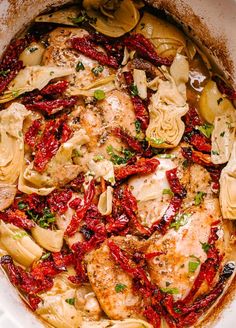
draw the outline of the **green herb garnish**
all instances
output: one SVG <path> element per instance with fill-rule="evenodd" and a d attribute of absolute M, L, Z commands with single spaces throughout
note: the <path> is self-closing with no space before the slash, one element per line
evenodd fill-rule
<path fill-rule="evenodd" d="M 172 189 L 163 189 L 162 193 L 163 195 L 167 194 L 171 196 L 175 195 L 174 194 L 171 190 Z"/>
<path fill-rule="evenodd" d="M 68 298 L 70 299 L 66 299 L 65 302 L 71 305 L 75 305 L 75 298 Z"/>
<path fill-rule="evenodd" d="M 202 246 L 202 249 L 205 250 L 203 251 L 207 253 L 209 250 L 211 246 L 210 244 L 206 243 L 204 243 L 200 242 Z"/>
<path fill-rule="evenodd" d="M 158 158 L 165 159 L 172 159 L 176 158 L 176 155 L 174 154 L 158 154 Z"/>
<path fill-rule="evenodd" d="M 140 134 L 141 130 L 141 122 L 138 120 L 136 120 L 135 123 L 135 129 L 137 134 Z"/>
<path fill-rule="evenodd" d="M 23 238 L 24 236 L 28 236 L 29 235 L 25 232 L 20 232 L 15 234 L 14 233 L 13 239 L 15 240 Z"/>
<path fill-rule="evenodd" d="M 116 284 L 115 289 L 116 293 L 119 293 L 125 290 L 127 287 L 125 284 L 119 283 L 120 284 Z"/>
<path fill-rule="evenodd" d="M 94 91 L 94 98 L 98 100 L 103 100 L 105 97 L 105 92 L 102 90 L 98 90 L 100 89 Z"/>
<path fill-rule="evenodd" d="M 10 69 L 6 70 L 1 70 L 0 72 L 0 76 L 6 77 L 10 72 Z"/>
<path fill-rule="evenodd" d="M 104 156 L 102 155 L 95 155 L 93 158 L 94 161 L 97 162 L 98 162 L 104 159 Z"/>
<path fill-rule="evenodd" d="M 133 83 L 130 87 L 130 91 L 132 96 L 138 96 L 138 89 L 136 85 L 134 84 Z"/>
<path fill-rule="evenodd" d="M 107 150 L 108 155 L 110 155 L 110 160 L 116 165 L 126 164 L 130 158 L 131 159 L 135 154 L 135 153 L 127 149 L 125 149 L 121 150 L 121 153 L 124 154 L 124 157 L 120 156 L 119 155 L 115 153 L 115 151 L 118 152 L 118 151 L 114 149 L 112 145 L 109 145 L 106 150 Z"/>
<path fill-rule="evenodd" d="M 213 150 L 210 152 L 214 155 L 219 155 L 219 152 L 214 150 Z"/>
<path fill-rule="evenodd" d="M 79 61 L 76 66 L 76 70 L 77 72 L 81 70 L 85 70 L 85 68 L 82 62 L 80 61 Z"/>
<path fill-rule="evenodd" d="M 196 205 L 200 205 L 203 200 L 204 196 L 206 196 L 206 193 L 201 191 L 197 192 L 197 193 L 194 199 L 194 204 Z"/>
<path fill-rule="evenodd" d="M 174 228 L 177 232 L 179 229 L 179 228 L 187 224 L 188 220 L 188 218 L 193 214 L 187 213 L 183 213 L 183 214 L 179 216 L 178 214 L 177 217 L 176 217 L 174 222 L 172 224 L 171 222 L 170 228 Z"/>
<path fill-rule="evenodd" d="M 221 99 L 220 97 L 217 101 L 218 105 L 220 105 L 220 104 L 223 100 L 222 96 Z"/>
<path fill-rule="evenodd" d="M 18 208 L 21 210 L 27 208 L 27 204 L 26 204 L 22 201 L 21 200 L 18 204 Z"/>
<path fill-rule="evenodd" d="M 161 291 L 168 294 L 173 294 L 171 295 L 175 294 L 179 294 L 179 292 L 178 288 L 161 288 Z"/>
<path fill-rule="evenodd" d="M 38 51 L 38 47 L 29 47 L 28 49 L 30 53 L 32 53 L 36 51 L 37 49 Z"/>
<path fill-rule="evenodd" d="M 51 225 L 50 224 L 55 222 L 55 217 L 51 212 L 49 208 L 45 207 L 43 211 L 43 216 L 40 217 L 38 213 L 37 215 L 34 211 L 30 210 L 27 210 L 26 212 L 34 222 L 35 222 L 42 228 L 47 228 Z"/>
<path fill-rule="evenodd" d="M 200 262 L 201 264 L 200 259 L 193 255 L 189 256 L 194 259 L 196 260 L 194 261 L 190 261 L 188 264 L 188 269 L 189 273 L 194 273 L 200 264 Z"/>
<path fill-rule="evenodd" d="M 49 258 L 51 254 L 52 253 L 48 252 L 46 253 L 41 256 L 41 260 L 45 260 Z"/>
<path fill-rule="evenodd" d="M 210 138 L 214 127 L 212 124 L 208 124 L 206 123 L 198 127 L 198 129 L 202 134 L 208 138 Z"/>
<path fill-rule="evenodd" d="M 149 142 L 151 142 L 156 145 L 160 145 L 166 142 L 165 141 L 165 140 L 161 138 L 157 138 L 151 137 L 152 138 L 147 137 L 146 140 Z"/>
<path fill-rule="evenodd" d="M 220 136 L 223 137 L 224 137 L 225 133 L 225 132 L 224 130 L 221 134 L 220 132 Z"/>
<path fill-rule="evenodd" d="M 96 76 L 98 76 L 104 69 L 104 67 L 100 65 L 98 66 L 97 66 L 91 69 L 92 73 Z"/>

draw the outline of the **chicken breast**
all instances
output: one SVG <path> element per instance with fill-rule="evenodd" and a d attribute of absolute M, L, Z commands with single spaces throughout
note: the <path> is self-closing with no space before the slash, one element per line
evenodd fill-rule
<path fill-rule="evenodd" d="M 221 218 L 219 203 L 217 199 L 207 199 L 199 206 L 193 206 L 186 209 L 179 214 L 177 218 L 181 220 L 180 227 L 176 226 L 168 230 L 167 234 L 162 237 L 158 235 L 153 236 L 150 240 L 150 245 L 147 250 L 148 253 L 157 252 L 163 252 L 163 254 L 148 261 L 148 265 L 149 271 L 152 281 L 162 288 L 174 288 L 176 293 L 175 298 L 180 299 L 186 296 L 191 288 L 195 279 L 199 273 L 200 265 L 207 259 L 207 255 L 203 248 L 203 244 L 208 242 L 212 223 Z M 225 231 L 223 225 L 219 232 L 219 239 L 217 243 L 217 247 L 223 255 L 225 248 Z M 195 269 L 189 269 L 192 262 Z"/>
<path fill-rule="evenodd" d="M 115 263 L 106 242 L 104 242 L 100 248 L 91 252 L 86 258 L 88 276 L 92 287 L 101 306 L 104 311 L 110 319 L 123 319 L 131 317 L 140 317 L 141 300 L 140 296 L 134 293 L 132 286 L 132 278 Z M 132 249 L 137 249 L 138 243 L 136 239 L 132 237 L 129 238 L 117 237 L 113 239 L 117 245 L 122 246 L 122 249 L 129 251 Z"/>

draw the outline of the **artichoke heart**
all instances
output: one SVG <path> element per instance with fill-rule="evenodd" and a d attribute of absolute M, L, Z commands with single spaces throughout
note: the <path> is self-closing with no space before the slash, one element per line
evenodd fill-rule
<path fill-rule="evenodd" d="M 85 130 L 81 129 L 75 132 L 73 136 L 66 142 L 61 145 L 56 154 L 51 160 L 48 164 L 46 171 L 41 174 L 34 169 L 32 162 L 22 170 L 19 181 L 18 185 L 18 189 L 23 192 L 28 194 L 32 193 L 36 193 L 40 195 L 47 195 L 55 189 L 55 187 L 63 185 L 74 179 L 78 174 L 80 169 L 79 165 L 73 163 L 72 159 L 73 155 L 73 151 L 80 152 L 80 147 L 88 142 L 89 138 L 86 134 Z"/>
<path fill-rule="evenodd" d="M 75 25 L 75 23 L 74 22 L 80 13 L 80 10 L 78 6 L 73 6 L 71 7 L 62 9 L 49 14 L 46 14 L 38 16 L 35 18 L 35 22 L 37 22 L 44 23 L 42 22 L 59 24 L 68 25 Z"/>
<path fill-rule="evenodd" d="M 60 252 L 61 249 L 63 245 L 63 241 L 64 233 L 62 230 L 52 230 L 41 228 L 41 227 L 37 225 L 31 229 L 31 232 L 33 237 L 38 244 L 45 249 L 52 252 Z"/>
<path fill-rule="evenodd" d="M 39 260 L 43 253 L 43 251 L 31 238 L 24 230 L 17 227 L 12 224 L 7 224 L 2 221 L 0 223 L 0 237 L 2 245 L 9 255 L 11 255 L 14 260 L 18 262 L 18 263 L 27 267 L 31 265 L 35 261 Z"/>
<path fill-rule="evenodd" d="M 131 0 L 123 0 L 120 5 L 118 9 L 117 9 L 108 17 L 107 12 L 104 16 L 104 6 L 99 8 L 103 8 L 103 10 L 99 11 L 92 10 L 88 10 L 89 17 L 93 18 L 96 22 L 91 24 L 97 31 L 105 35 L 112 37 L 119 37 L 132 30 L 137 24 L 139 20 L 140 16 L 139 12 Z"/>
<path fill-rule="evenodd" d="M 230 158 L 228 163 L 224 169 L 222 171 L 220 179 L 220 196 L 219 196 L 222 214 L 224 219 L 230 219 L 235 220 L 236 218 L 236 141 L 234 141 Z"/>
<path fill-rule="evenodd" d="M 153 328 L 153 326 L 147 322 L 143 320 L 137 319 L 127 319 L 123 320 L 107 320 L 97 321 L 91 322 L 93 321 L 87 322 L 84 321 L 81 326 L 81 328 Z"/>
<path fill-rule="evenodd" d="M 70 68 L 64 67 L 48 66 L 44 66 L 36 65 L 34 66 L 28 66 L 21 70 L 17 75 L 11 82 L 9 85 L 8 90 L 4 92 L 0 99 L 0 103 L 4 103 L 16 98 L 23 93 L 33 91 L 35 88 L 40 90 L 44 87 L 53 79 L 61 77 L 67 76 L 74 73 L 74 70 Z"/>
<path fill-rule="evenodd" d="M 0 120 L 1 124 L 0 131 L 1 138 L 0 145 L 0 151 L 1 155 L 0 162 L 0 184 L 6 185 L 7 184 L 14 184 L 19 176 L 23 163 L 24 153 L 23 128 L 23 124 L 25 119 L 29 114 L 24 105 L 17 103 L 12 103 L 7 109 L 0 112 Z"/>
<path fill-rule="evenodd" d="M 164 57 L 171 58 L 175 57 L 176 53 L 186 47 L 186 39 L 184 35 L 180 30 L 170 23 L 159 18 L 146 12 L 145 12 L 142 18 L 137 26 L 135 30 L 136 33 L 141 33 L 153 43 L 156 48 L 158 55 Z"/>
<path fill-rule="evenodd" d="M 21 60 L 23 62 L 24 66 L 31 66 L 40 65 L 42 60 L 43 54 L 45 49 L 43 45 L 40 43 L 32 42 L 21 54 L 19 58 L 19 60 Z"/>
<path fill-rule="evenodd" d="M 159 79 L 159 86 L 157 91 L 151 98 L 150 104 L 148 108 L 150 116 L 150 121 L 146 133 L 146 138 L 152 147 L 159 148 L 172 148 L 178 145 L 183 135 L 185 126 L 181 118 L 188 110 L 188 105 L 186 102 L 186 91 L 184 82 L 186 74 L 186 65 L 184 62 L 183 77 L 181 79 L 181 68 L 178 73 L 174 70 L 175 74 L 173 78 L 166 69 L 162 68 L 166 78 L 165 81 Z"/>

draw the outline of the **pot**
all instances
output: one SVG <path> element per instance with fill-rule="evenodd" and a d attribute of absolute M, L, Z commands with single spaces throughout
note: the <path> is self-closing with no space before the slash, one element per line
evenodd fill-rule
<path fill-rule="evenodd" d="M 214 59 L 216 63 L 232 83 L 235 88 L 236 84 L 236 46 L 234 32 L 236 29 L 236 0 L 147 0 L 148 3 L 154 7 L 163 9 L 176 19 L 181 24 L 188 34 L 208 52 Z M 0 0 L 0 52 L 1 54 L 14 36 L 27 26 L 30 21 L 40 13 L 50 8 L 59 6 L 72 1 L 65 0 L 42 0 L 32 3 L 32 0 Z M 12 327 L 39 328 L 44 326 L 26 307 L 14 289 L 5 276 L 0 270 L 0 327 Z M 220 328 L 231 328 L 235 326 L 236 296 L 234 292 L 236 289 L 236 281 L 231 286 L 224 302 L 224 308 L 220 305 L 217 310 L 209 321 L 202 324 L 203 327 Z"/>

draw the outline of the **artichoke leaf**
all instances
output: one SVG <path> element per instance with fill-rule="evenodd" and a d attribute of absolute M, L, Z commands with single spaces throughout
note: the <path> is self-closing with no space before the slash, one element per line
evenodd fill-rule
<path fill-rule="evenodd" d="M 123 320 L 109 320 L 93 321 L 95 322 L 89 321 L 90 322 L 83 321 L 81 328 L 153 328 L 153 326 L 147 322 L 143 320 L 137 319 L 125 319 Z"/>
<path fill-rule="evenodd" d="M 17 189 L 16 186 L 12 185 L 0 185 L 0 211 L 2 211 L 7 208 L 13 203 L 16 193 Z"/>
<path fill-rule="evenodd" d="M 1 154 L 0 163 L 0 184 L 4 185 L 9 184 L 11 185 L 15 183 L 20 173 L 21 169 L 23 165 L 24 151 L 23 128 L 24 120 L 29 114 L 24 105 L 17 103 L 12 103 L 8 108 L 0 112 L 0 136 L 1 134 L 0 149 Z"/>
<path fill-rule="evenodd" d="M 179 49 L 186 48 L 186 39 L 183 33 L 177 28 L 173 25 L 168 22 L 154 16 L 149 13 L 145 12 L 142 18 L 137 26 L 135 30 L 136 33 L 141 33 L 153 43 L 156 48 L 158 55 L 167 57 L 172 58 L 176 55 Z"/>
<path fill-rule="evenodd" d="M 119 37 L 132 30 L 137 24 L 139 20 L 140 16 L 139 12 L 131 0 L 123 0 L 120 5 L 118 9 L 113 12 L 113 16 L 104 15 L 99 11 L 92 10 L 88 10 L 88 15 L 96 21 L 90 24 L 99 32 L 105 35 L 112 37 Z"/>
<path fill-rule="evenodd" d="M 112 204 L 113 192 L 113 188 L 109 186 L 108 186 L 106 190 L 100 195 L 98 203 L 98 208 L 99 212 L 103 215 L 110 215 L 112 212 Z"/>
<path fill-rule="evenodd" d="M 211 161 L 215 164 L 222 164 L 228 162 L 232 149 L 233 144 L 235 139 L 236 123 L 236 111 L 228 114 L 223 114 L 219 116 L 216 116 L 214 122 L 214 126 L 211 139 L 212 139 L 212 144 Z"/>
<path fill-rule="evenodd" d="M 106 159 L 102 159 L 101 161 L 95 162 L 94 160 L 90 160 L 88 163 L 88 167 L 91 172 L 95 175 L 95 178 L 98 178 L 103 177 L 104 179 L 105 180 L 111 183 L 112 185 L 115 184 L 115 178 L 114 171 L 114 167 L 112 162 Z"/>
<path fill-rule="evenodd" d="M 139 96 L 141 99 L 146 99 L 147 97 L 147 83 L 146 74 L 144 70 L 136 69 L 133 70 L 133 75 L 134 83 L 137 87 Z"/>
<path fill-rule="evenodd" d="M 36 65 L 34 66 L 29 66 L 22 69 L 15 78 L 11 82 L 9 85 L 8 90 L 4 92 L 0 99 L 0 103 L 8 102 L 13 99 L 26 92 L 34 91 L 32 90 L 36 89 L 40 90 L 44 87 L 53 79 L 61 77 L 67 76 L 74 73 L 74 70 L 70 68 L 64 67 L 48 66 L 44 66 Z"/>
<path fill-rule="evenodd" d="M 228 219 L 235 220 L 236 218 L 236 141 L 234 141 L 230 158 L 228 163 L 224 169 L 222 170 L 220 180 L 220 193 L 219 197 L 221 208 L 222 215 L 224 219 Z"/>
<path fill-rule="evenodd" d="M 31 232 L 33 237 L 38 244 L 45 249 L 52 252 L 60 252 L 63 245 L 64 230 L 52 230 L 41 228 L 41 227 L 37 225 L 31 229 Z"/>
<path fill-rule="evenodd" d="M 42 248 L 38 246 L 24 230 L 17 227 L 12 224 L 7 224 L 2 221 L 0 223 L 0 235 L 1 243 L 9 255 L 11 255 L 14 260 L 20 264 L 27 267 L 32 265 L 32 263 L 40 259 L 43 253 Z"/>

